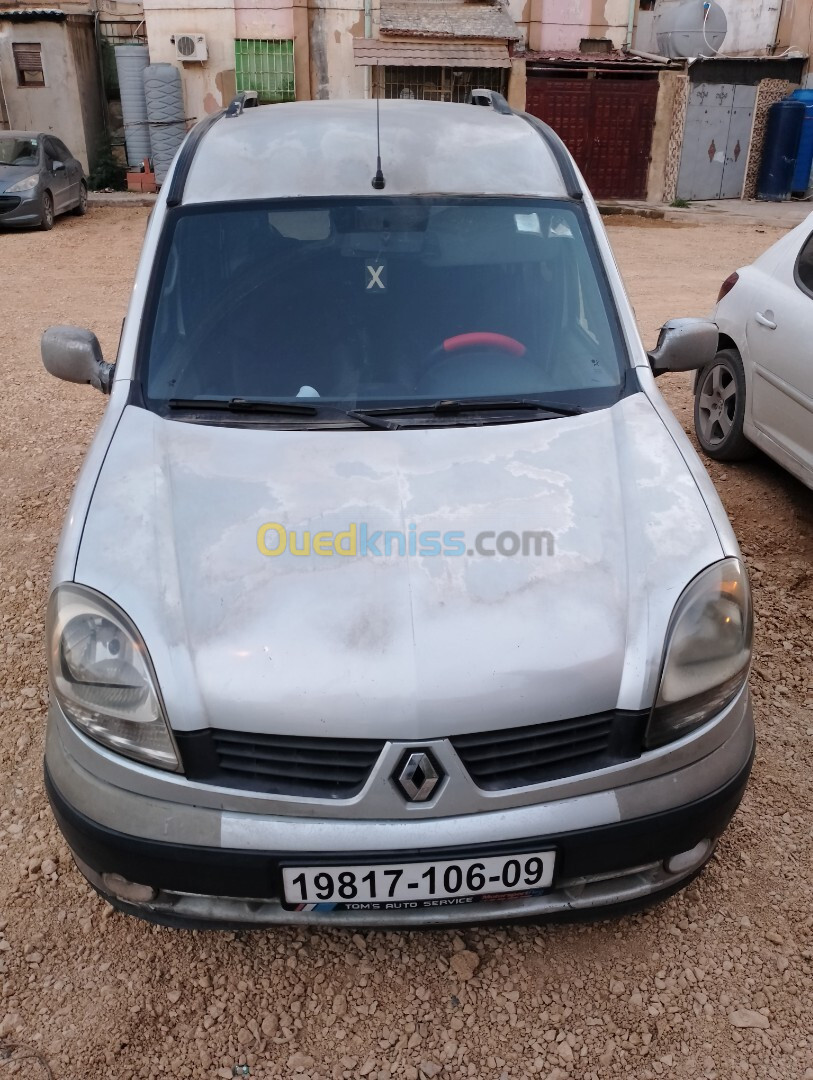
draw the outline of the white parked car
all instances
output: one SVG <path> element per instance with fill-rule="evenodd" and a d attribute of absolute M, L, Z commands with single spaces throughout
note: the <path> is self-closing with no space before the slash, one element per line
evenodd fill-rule
<path fill-rule="evenodd" d="M 55 562 L 47 627 L 51 689 L 45 780 L 55 815 L 88 881 L 122 909 L 165 924 L 252 926 L 279 922 L 408 926 L 586 912 L 664 897 L 700 872 L 741 799 L 755 748 L 748 684 L 752 622 L 748 581 L 733 532 L 699 458 L 656 388 L 653 371 L 693 369 L 714 357 L 719 332 L 709 320 L 675 320 L 646 356 L 594 201 L 555 133 L 492 95 L 488 107 L 408 101 L 381 102 L 380 168 L 374 102 L 311 102 L 246 109 L 244 99 L 192 129 L 152 213 L 116 363 L 105 363 L 92 332 L 54 327 L 43 336 L 43 362 L 53 374 L 109 392 L 108 407 L 78 481 Z"/>
<path fill-rule="evenodd" d="M 804 222 L 784 236 L 753 263 L 730 275 L 723 284 L 713 316 L 720 332 L 719 354 L 699 372 L 695 384 L 695 427 L 699 443 L 708 455 L 723 462 L 745 458 L 756 446 L 813 489 L 813 213 Z"/>

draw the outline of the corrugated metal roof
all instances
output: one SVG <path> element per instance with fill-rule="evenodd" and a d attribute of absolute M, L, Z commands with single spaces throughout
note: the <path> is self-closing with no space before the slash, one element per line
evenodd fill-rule
<path fill-rule="evenodd" d="M 391 34 L 435 38 L 520 40 L 521 36 L 519 29 L 509 15 L 500 7 L 492 3 L 438 2 L 434 0 L 418 2 L 388 2 L 382 2 L 380 17 L 380 32 L 384 35 Z"/>
<path fill-rule="evenodd" d="M 45 21 L 62 21 L 67 19 L 67 13 L 59 9 L 36 9 L 32 8 L 20 9 L 5 9 L 0 6 L 0 19 L 16 22 Z"/>
<path fill-rule="evenodd" d="M 661 62 L 618 50 L 607 53 L 601 52 L 584 52 L 577 50 L 553 50 L 549 51 L 525 51 L 525 61 L 542 63 L 552 66 L 577 66 L 581 67 L 618 66 L 645 68 L 656 68 L 668 66 L 668 60 Z"/>
<path fill-rule="evenodd" d="M 354 39 L 355 66 L 368 66 L 389 65 L 406 67 L 447 66 L 490 68 L 510 68 L 511 64 L 506 45 L 491 45 L 462 43 L 446 44 L 427 42 L 401 42 L 376 39 Z"/>

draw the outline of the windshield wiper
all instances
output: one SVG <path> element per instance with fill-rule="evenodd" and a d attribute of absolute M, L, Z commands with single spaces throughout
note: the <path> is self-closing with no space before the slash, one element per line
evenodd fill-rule
<path fill-rule="evenodd" d="M 555 402 L 542 402 L 531 399 L 443 399 L 429 407 L 429 411 L 439 414 L 450 413 L 454 414 L 464 412 L 499 409 L 515 410 L 519 409 L 544 411 L 558 416 L 570 416 L 579 414 L 584 411 L 582 407 Z"/>
<path fill-rule="evenodd" d="M 531 399 L 442 399 L 432 403 L 361 410 L 355 409 L 346 411 L 345 415 L 373 428 L 398 431 L 404 424 L 388 417 L 407 418 L 414 415 L 452 416 L 469 413 L 495 411 L 531 411 L 545 414 L 547 418 L 578 415 L 584 411 L 582 407 L 555 402 L 538 402 Z M 174 410 L 204 410 L 316 417 L 320 409 L 313 405 L 258 398 L 226 397 L 168 399 L 167 406 Z"/>
<path fill-rule="evenodd" d="M 383 419 L 391 416 L 432 415 L 443 416 L 485 411 L 505 410 L 510 411 L 533 411 L 545 413 L 550 417 L 562 417 L 579 415 L 585 411 L 582 407 L 558 402 L 535 401 L 531 399 L 478 399 L 442 399 L 431 404 L 402 406 L 364 410 L 350 410 L 347 415 L 371 426 L 392 429 L 400 427 L 399 423 Z"/>
<path fill-rule="evenodd" d="M 170 409 L 202 410 L 222 410 L 236 412 L 253 412 L 273 414 L 283 414 L 309 416 L 315 416 L 318 411 L 315 406 L 257 398 L 226 397 L 222 398 L 172 398 L 167 403 Z"/>

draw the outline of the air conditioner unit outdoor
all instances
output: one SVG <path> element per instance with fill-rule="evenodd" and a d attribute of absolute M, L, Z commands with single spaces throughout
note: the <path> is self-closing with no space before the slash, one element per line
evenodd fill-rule
<path fill-rule="evenodd" d="M 205 61 L 209 58 L 205 35 L 190 33 L 174 34 L 173 40 L 175 45 L 177 59 L 183 61 Z"/>

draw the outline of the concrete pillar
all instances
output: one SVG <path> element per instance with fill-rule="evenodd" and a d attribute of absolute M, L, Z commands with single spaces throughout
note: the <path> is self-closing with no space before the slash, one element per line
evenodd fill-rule
<path fill-rule="evenodd" d="M 309 26 L 308 9 L 306 0 L 298 0 L 292 6 L 294 49 L 294 67 L 296 96 L 297 100 L 309 100 L 311 96 L 310 27 Z"/>
<path fill-rule="evenodd" d="M 526 63 L 525 58 L 513 57 L 508 79 L 507 98 L 509 105 L 515 109 L 524 111 L 526 103 Z"/>
<path fill-rule="evenodd" d="M 685 73 L 663 70 L 659 74 L 659 86 L 653 130 L 650 161 L 647 182 L 647 201 L 659 203 L 665 201 L 667 190 L 667 172 L 670 162 L 670 147 L 673 156 L 676 152 L 679 159 L 679 149 L 676 145 L 674 127 L 676 109 L 682 104 L 686 79 Z M 672 171 L 676 170 L 674 161 Z"/>

